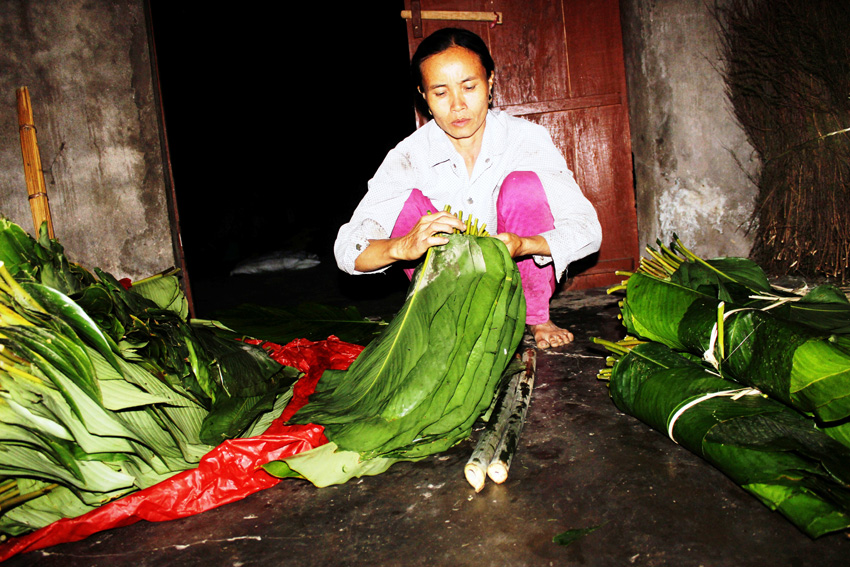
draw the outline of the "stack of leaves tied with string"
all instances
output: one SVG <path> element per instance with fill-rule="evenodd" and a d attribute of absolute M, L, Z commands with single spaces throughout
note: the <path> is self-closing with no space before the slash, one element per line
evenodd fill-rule
<path fill-rule="evenodd" d="M 298 372 L 274 362 L 261 348 L 217 336 L 209 329 L 188 324 L 185 299 L 173 274 L 158 275 L 127 288 L 109 274 L 96 269 L 94 274 L 67 261 L 61 245 L 43 232 L 37 241 L 8 220 L 0 219 L 0 533 L 16 536 L 64 518 L 76 517 L 115 498 L 151 486 L 197 464 L 201 457 L 224 439 L 261 433 L 282 410 Z"/>
<path fill-rule="evenodd" d="M 651 257 L 642 260 L 640 269 L 614 290 L 626 291 L 620 314 L 629 336 L 615 345 L 597 339 L 614 353 L 600 376 L 608 381 L 612 398 L 620 409 L 639 418 L 709 461 L 771 508 L 776 509 L 812 538 L 850 527 L 850 303 L 840 289 L 831 285 L 817 286 L 804 294 L 771 285 L 759 266 L 745 258 L 700 259 L 675 238 L 670 247 L 647 248 Z"/>

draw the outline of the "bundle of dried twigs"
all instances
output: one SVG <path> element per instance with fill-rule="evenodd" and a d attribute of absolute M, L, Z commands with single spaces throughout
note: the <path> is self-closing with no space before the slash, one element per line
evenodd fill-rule
<path fill-rule="evenodd" d="M 768 271 L 777 275 L 796 273 L 806 276 L 835 278 L 841 281 L 850 280 L 850 118 L 850 3 L 831 0 L 730 0 L 717 3 L 715 11 L 720 27 L 728 95 L 737 117 L 762 161 L 762 170 L 755 181 L 759 189 L 754 215 L 755 241 L 752 256 Z"/>

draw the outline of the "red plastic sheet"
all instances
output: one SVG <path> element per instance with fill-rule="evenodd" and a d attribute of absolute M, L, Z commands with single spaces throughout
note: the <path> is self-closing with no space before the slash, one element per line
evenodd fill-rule
<path fill-rule="evenodd" d="M 244 498 L 249 495 L 277 484 L 281 480 L 268 474 L 261 468 L 263 464 L 317 447 L 327 442 L 320 425 L 285 425 L 286 421 L 305 404 L 325 369 L 346 369 L 364 347 L 343 342 L 333 336 L 324 341 L 314 342 L 300 339 L 283 346 L 261 341 L 248 341 L 254 344 L 261 344 L 276 361 L 306 373 L 295 385 L 292 399 L 279 419 L 274 422 L 264 434 L 253 438 L 235 439 L 224 442 L 202 458 L 197 468 L 181 472 L 167 480 L 104 505 L 80 517 L 60 520 L 32 533 L 12 539 L 0 545 L 0 562 L 20 553 L 32 551 L 65 542 L 77 541 L 104 530 L 129 525 L 140 520 L 163 521 L 189 516 Z"/>

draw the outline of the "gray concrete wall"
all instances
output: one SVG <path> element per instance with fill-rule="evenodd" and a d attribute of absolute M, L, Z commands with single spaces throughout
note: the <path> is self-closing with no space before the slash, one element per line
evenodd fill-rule
<path fill-rule="evenodd" d="M 100 267 L 118 277 L 142 278 L 176 264 L 169 221 L 143 0 L 0 0 L 0 213 L 32 233 L 33 227 L 25 185 L 16 110 L 16 89 L 21 85 L 29 88 L 56 235 L 71 260 L 89 268 Z"/>
<path fill-rule="evenodd" d="M 747 231 L 757 190 L 747 176 L 757 170 L 758 163 L 725 95 L 716 23 L 705 0 L 620 0 L 634 160 L 639 236 L 642 246 L 655 243 L 656 237 L 668 244 L 674 232 L 697 253 L 706 256 L 748 256 L 753 240 Z"/>

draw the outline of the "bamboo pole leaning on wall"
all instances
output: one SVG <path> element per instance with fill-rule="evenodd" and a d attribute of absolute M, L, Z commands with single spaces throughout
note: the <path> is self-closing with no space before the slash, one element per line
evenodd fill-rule
<path fill-rule="evenodd" d="M 25 175 L 29 201 L 32 214 L 36 238 L 39 234 L 41 225 L 46 222 L 49 237 L 54 238 L 53 226 L 46 189 L 39 150 L 28 88 L 24 86 L 17 89 L 16 93 L 17 99 L 19 128 Z"/>

